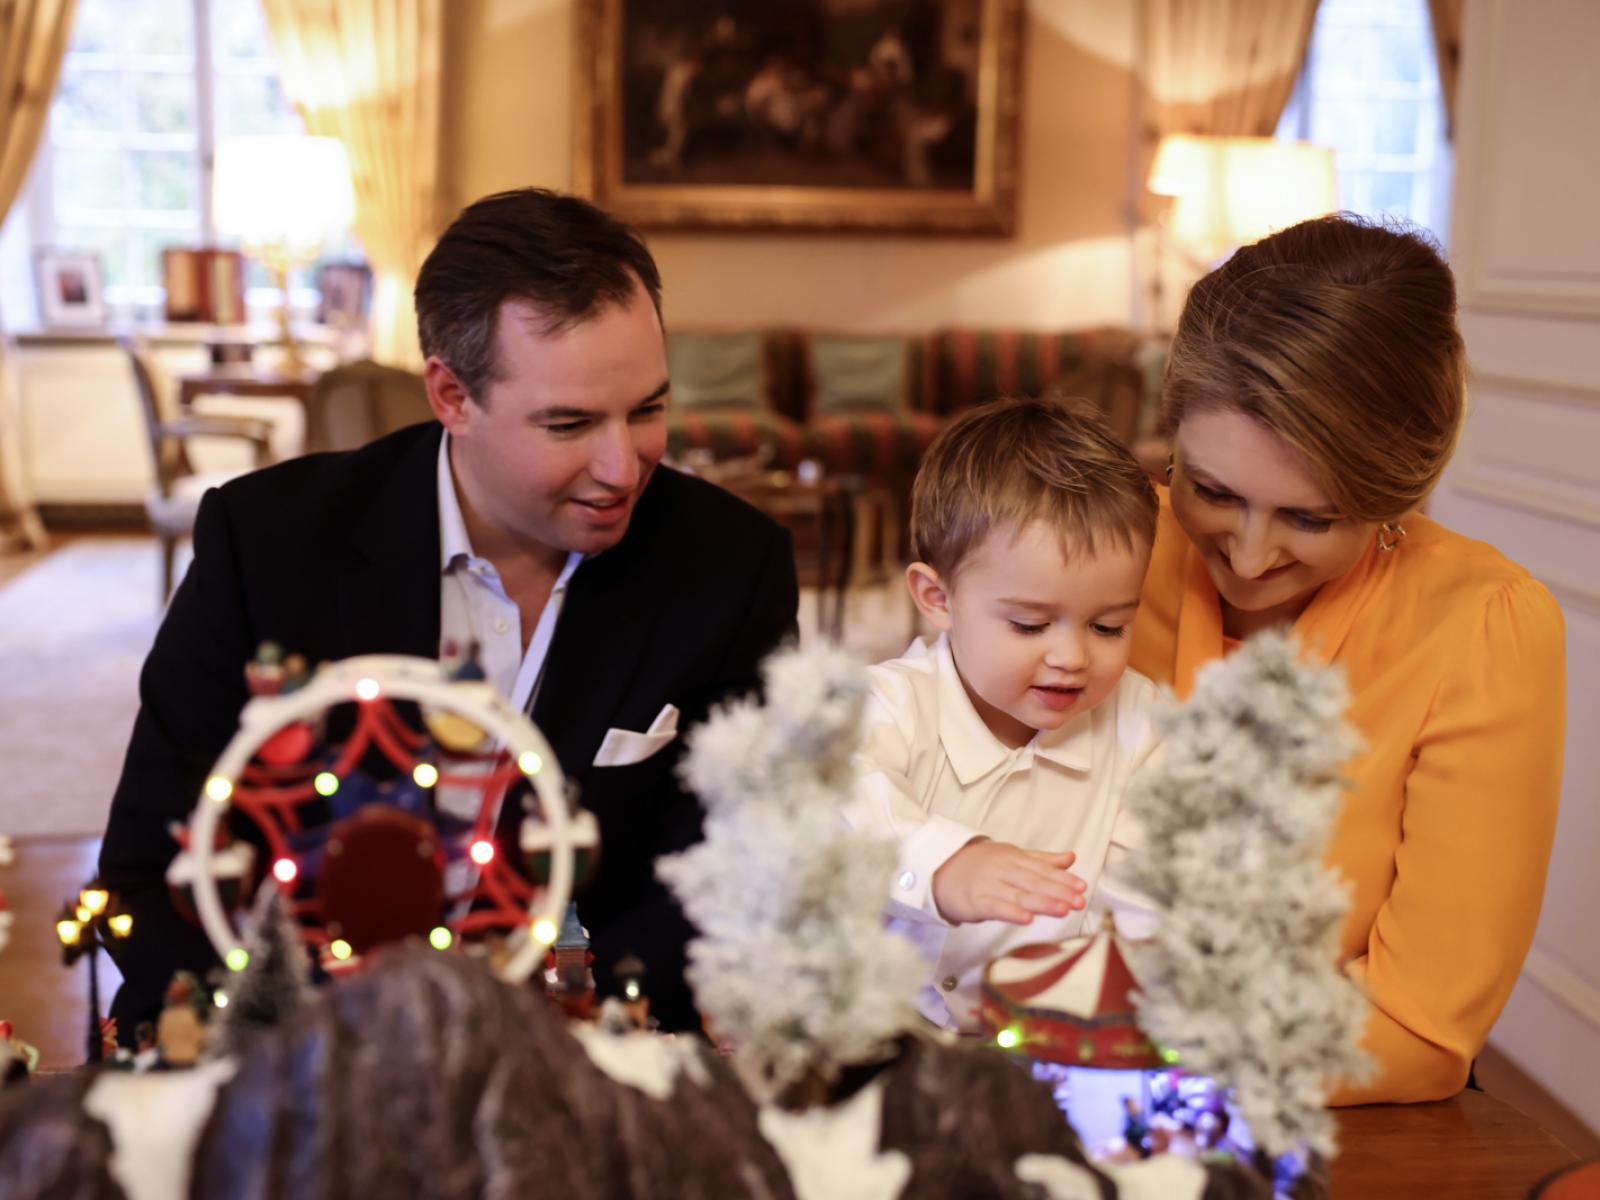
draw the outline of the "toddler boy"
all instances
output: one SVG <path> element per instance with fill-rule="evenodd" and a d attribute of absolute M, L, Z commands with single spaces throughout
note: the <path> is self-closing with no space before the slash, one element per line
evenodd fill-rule
<path fill-rule="evenodd" d="M 1157 499 L 1147 474 L 1098 420 L 1058 401 L 1000 400 L 957 417 L 930 447 L 914 483 L 911 510 L 912 562 L 905 575 L 913 600 L 938 636 L 914 641 L 903 657 L 873 667 L 856 796 L 845 814 L 851 826 L 893 838 L 901 851 L 887 909 L 888 923 L 916 941 L 930 964 L 930 981 L 916 999 L 923 1016 L 944 1027 L 973 1027 L 983 968 L 991 959 L 1027 942 L 1062 940 L 1093 927 L 1085 919 L 1109 904 L 1096 884 L 1109 857 L 1126 851 L 1132 832 L 1117 817 L 1127 780 L 1156 744 L 1151 712 L 1157 689 L 1127 666 L 1130 636 L 1156 528 Z"/>

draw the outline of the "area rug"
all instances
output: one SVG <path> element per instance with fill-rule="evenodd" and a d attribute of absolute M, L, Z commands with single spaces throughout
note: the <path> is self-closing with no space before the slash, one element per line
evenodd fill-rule
<path fill-rule="evenodd" d="M 0 835 L 80 835 L 101 833 L 137 707 L 137 676 L 159 622 L 159 554 L 152 540 L 88 538 L 50 554 L 0 590 Z"/>

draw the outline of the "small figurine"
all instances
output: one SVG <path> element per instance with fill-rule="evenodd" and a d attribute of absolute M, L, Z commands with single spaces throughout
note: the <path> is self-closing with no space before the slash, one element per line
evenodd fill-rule
<path fill-rule="evenodd" d="M 1122 1133 L 1124 1141 L 1128 1147 L 1136 1152 L 1140 1158 L 1149 1158 L 1151 1153 L 1149 1142 L 1150 1127 L 1145 1120 L 1140 1106 L 1132 1095 L 1123 1096 L 1124 1118 Z"/>
<path fill-rule="evenodd" d="M 618 960 L 614 969 L 614 976 L 620 991 L 623 1008 L 633 1028 L 643 1033 L 658 1028 L 659 1022 L 650 1015 L 650 1001 L 644 986 L 647 970 L 645 964 L 631 952 Z"/>
<path fill-rule="evenodd" d="M 164 1007 L 156 1025 L 156 1040 L 159 1056 L 156 1070 L 192 1067 L 198 1062 L 204 1049 L 207 1035 L 205 1014 L 210 1007 L 197 978 L 189 972 L 181 971 L 175 974 L 167 989 Z"/>
<path fill-rule="evenodd" d="M 546 957 L 545 981 L 548 994 L 557 1001 L 570 1018 L 581 1020 L 590 1020 L 594 1003 L 595 985 L 591 967 L 594 959 L 587 930 L 579 922 L 576 902 L 569 901 L 558 936 Z"/>
<path fill-rule="evenodd" d="M 40 1055 L 38 1049 L 15 1036 L 12 1023 L 8 1020 L 0 1020 L 0 1090 L 26 1082 L 37 1069 Z"/>

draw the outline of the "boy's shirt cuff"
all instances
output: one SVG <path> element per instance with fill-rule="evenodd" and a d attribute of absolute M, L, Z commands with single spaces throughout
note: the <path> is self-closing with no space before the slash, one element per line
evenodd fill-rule
<path fill-rule="evenodd" d="M 899 864 L 891 881 L 888 914 L 904 920 L 950 926 L 937 910 L 932 891 L 934 873 L 951 857 L 969 842 L 983 835 L 976 829 L 942 815 L 929 815 L 918 829 L 903 839 Z"/>

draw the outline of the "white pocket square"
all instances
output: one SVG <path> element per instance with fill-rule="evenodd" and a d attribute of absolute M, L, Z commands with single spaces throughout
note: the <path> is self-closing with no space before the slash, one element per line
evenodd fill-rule
<path fill-rule="evenodd" d="M 675 740 L 678 733 L 679 710 L 673 704 L 666 704 L 646 731 L 642 733 L 618 728 L 608 730 L 593 761 L 593 767 L 612 767 L 633 765 L 645 761 Z"/>

